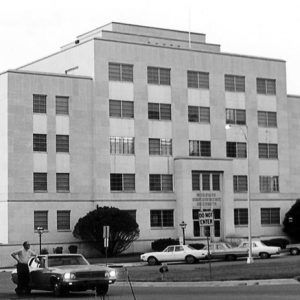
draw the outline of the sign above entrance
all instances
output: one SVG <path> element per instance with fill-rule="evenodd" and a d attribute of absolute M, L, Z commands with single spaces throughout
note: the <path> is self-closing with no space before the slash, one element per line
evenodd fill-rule
<path fill-rule="evenodd" d="M 196 197 L 193 198 L 193 207 L 196 208 L 203 209 L 207 209 L 220 208 L 221 204 L 221 193 L 219 192 L 211 192 L 207 191 L 209 192 L 197 192 Z"/>
<path fill-rule="evenodd" d="M 211 226 L 215 225 L 213 223 L 214 216 L 213 218 L 213 211 L 209 210 L 211 211 L 200 211 L 199 214 L 199 225 L 202 226 Z"/>

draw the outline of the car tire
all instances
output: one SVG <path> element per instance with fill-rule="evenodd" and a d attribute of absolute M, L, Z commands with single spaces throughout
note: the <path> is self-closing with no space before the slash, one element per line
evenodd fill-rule
<path fill-rule="evenodd" d="M 96 288 L 96 295 L 99 296 L 105 296 L 107 294 L 109 287 L 109 285 L 107 284 L 99 284 L 101 285 L 97 285 Z"/>
<path fill-rule="evenodd" d="M 151 256 L 147 259 L 148 265 L 153 266 L 158 264 L 158 263 L 157 259 L 153 256 Z"/>
<path fill-rule="evenodd" d="M 59 297 L 62 296 L 63 292 L 62 286 L 61 286 L 59 282 L 55 282 L 53 285 L 53 293 L 55 297 Z"/>
<path fill-rule="evenodd" d="M 299 253 L 299 249 L 295 248 L 291 248 L 290 250 L 290 254 L 293 255 L 298 255 Z"/>
<path fill-rule="evenodd" d="M 229 256 L 228 254 L 225 258 L 226 261 L 235 261 L 237 259 L 235 255 L 231 254 Z"/>
<path fill-rule="evenodd" d="M 266 252 L 261 252 L 259 255 L 261 259 L 265 259 L 270 258 L 270 254 Z"/>
<path fill-rule="evenodd" d="M 196 262 L 196 258 L 194 256 L 190 255 L 189 255 L 187 256 L 186 256 L 185 260 L 187 264 L 194 264 Z"/>

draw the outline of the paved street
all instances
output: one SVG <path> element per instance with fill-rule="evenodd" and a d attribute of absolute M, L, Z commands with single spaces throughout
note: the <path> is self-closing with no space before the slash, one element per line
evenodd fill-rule
<path fill-rule="evenodd" d="M 157 284 L 141 283 L 133 285 L 134 297 L 132 294 L 130 286 L 127 282 L 122 282 L 111 286 L 108 294 L 104 299 L 111 300 L 127 300 L 131 299 L 142 300 L 158 299 L 171 300 L 181 300 L 185 298 L 189 300 L 199 299 L 212 300 L 241 300 L 245 299 L 249 300 L 260 299 L 258 300 L 267 299 L 274 300 L 278 299 L 298 300 L 300 293 L 300 284 L 268 285 L 259 285 L 255 283 L 248 285 L 242 283 L 231 286 L 203 286 L 195 284 L 190 285 L 182 283 L 169 283 L 164 286 L 159 283 Z M 53 299 L 52 293 L 35 291 L 30 296 L 18 297 L 14 292 L 14 286 L 10 280 L 10 273 L 6 272 L 0 272 L 0 299 Z M 101 297 L 97 297 L 91 292 L 86 292 L 82 293 L 74 293 L 67 297 L 62 299 L 101 299 Z"/>

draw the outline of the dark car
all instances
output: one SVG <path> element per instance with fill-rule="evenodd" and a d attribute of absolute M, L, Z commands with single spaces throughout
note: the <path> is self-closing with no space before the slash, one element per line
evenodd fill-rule
<path fill-rule="evenodd" d="M 116 281 L 116 273 L 114 269 L 104 266 L 94 265 L 90 265 L 88 261 L 80 254 L 50 254 L 46 255 L 41 255 L 36 258 L 31 258 L 29 262 L 30 276 L 29 289 L 53 291 L 55 296 L 60 296 L 64 294 L 68 294 L 71 291 L 77 291 L 96 290 L 97 295 L 106 295 L 109 285 Z M 16 285 L 18 281 L 17 271 L 13 269 L 12 276 L 12 280 Z"/>

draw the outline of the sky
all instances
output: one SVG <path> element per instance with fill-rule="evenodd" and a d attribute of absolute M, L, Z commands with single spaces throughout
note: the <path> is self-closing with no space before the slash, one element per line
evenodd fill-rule
<path fill-rule="evenodd" d="M 298 33 L 300 28 L 300 0 L 195 0 L 107 0 L 2 0 L 0 11 L 0 35 L 1 39 L 0 56 L 0 72 L 15 68 L 58 51 L 61 46 L 73 41 L 79 35 L 113 21 L 142 25 L 202 33 L 206 34 L 207 42 L 221 45 L 221 51 L 225 52 L 282 59 L 287 62 L 287 90 L 288 94 L 300 95 L 300 37 Z"/>

